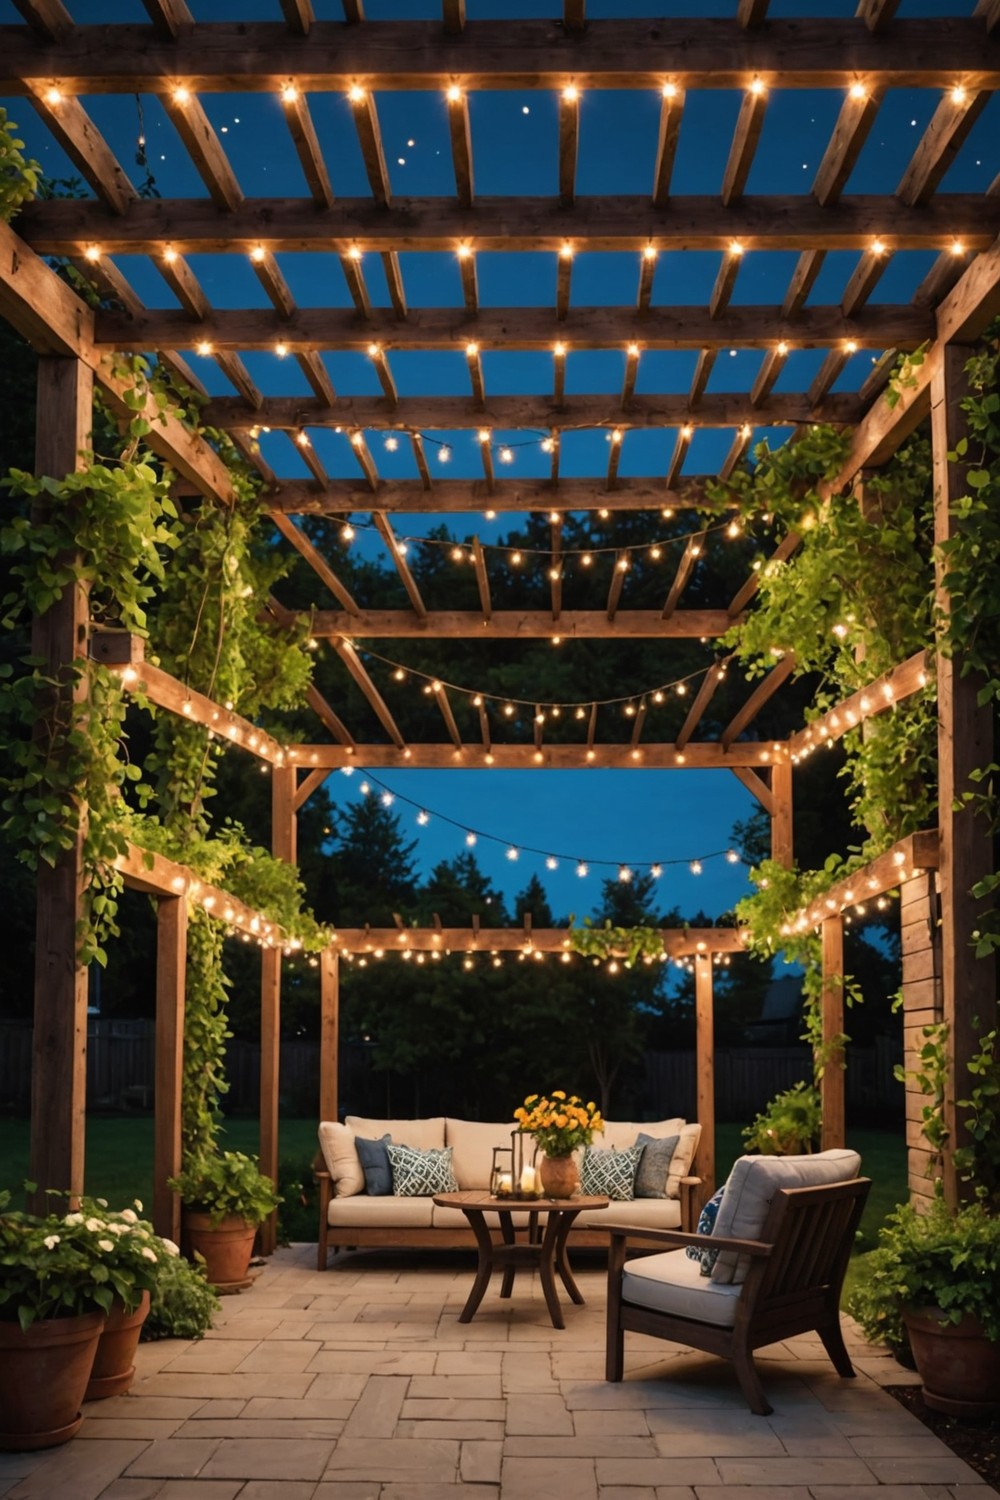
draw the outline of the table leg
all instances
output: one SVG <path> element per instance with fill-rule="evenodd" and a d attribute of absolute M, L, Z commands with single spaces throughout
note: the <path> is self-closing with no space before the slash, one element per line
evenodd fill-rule
<path fill-rule="evenodd" d="M 463 1324 L 470 1322 L 482 1300 L 492 1274 L 494 1261 L 492 1236 L 485 1222 L 485 1216 L 482 1210 L 467 1206 L 463 1210 L 476 1238 L 478 1253 L 478 1264 L 474 1282 L 458 1321 Z"/>
<path fill-rule="evenodd" d="M 567 1249 L 567 1240 L 570 1228 L 578 1212 L 558 1214 L 559 1222 L 556 1235 L 554 1261 L 564 1286 L 574 1303 L 578 1305 L 583 1304 L 584 1298 L 574 1279 L 569 1265 Z"/>
<path fill-rule="evenodd" d="M 552 1324 L 556 1329 L 563 1329 L 565 1325 L 554 1280 L 554 1269 L 556 1261 L 557 1241 L 559 1237 L 562 1214 L 549 1213 L 542 1239 L 538 1262 L 540 1283 Z"/>
<path fill-rule="evenodd" d="M 513 1259 L 509 1259 L 503 1267 L 501 1287 L 499 1294 L 501 1298 L 511 1298 L 516 1268 Z M 511 1214 L 503 1213 L 499 1215 L 502 1238 L 505 1245 L 512 1245 L 516 1243 L 516 1236 L 513 1223 L 513 1218 Z"/>

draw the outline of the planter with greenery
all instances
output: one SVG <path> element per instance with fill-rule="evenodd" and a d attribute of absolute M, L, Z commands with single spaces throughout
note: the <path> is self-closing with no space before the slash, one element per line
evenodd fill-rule
<path fill-rule="evenodd" d="M 103 1204 L 88 1200 L 84 1208 L 64 1215 L 52 1213 L 43 1216 L 9 1210 L 10 1193 L 0 1193 L 0 1413 L 0 1447 L 22 1450 L 59 1445 L 74 1436 L 82 1421 L 80 1410 L 106 1320 L 116 1303 L 131 1313 L 140 1305 L 155 1283 L 161 1253 L 156 1239 L 134 1214 L 107 1215 Z"/>
<path fill-rule="evenodd" d="M 168 1183 L 179 1194 L 185 1207 L 184 1228 L 190 1251 L 204 1257 L 208 1282 L 220 1291 L 236 1291 L 248 1284 L 247 1274 L 257 1228 L 277 1206 L 280 1200 L 271 1179 L 260 1171 L 257 1160 L 242 1153 L 225 1151 L 190 1159 L 180 1174 Z"/>
<path fill-rule="evenodd" d="M 919 1213 L 912 1204 L 901 1205 L 888 1219 L 879 1236 L 878 1247 L 865 1258 L 865 1273 L 848 1300 L 848 1308 L 870 1338 L 896 1347 L 905 1346 L 907 1337 L 921 1377 L 927 1406 L 958 1416 L 985 1415 L 1000 1412 L 1000 1218 L 979 1200 L 954 1211 L 939 1197 L 927 1212 Z"/>
<path fill-rule="evenodd" d="M 815 1150 L 819 1143 L 822 1115 L 820 1095 L 812 1085 L 802 1082 L 777 1095 L 743 1132 L 745 1149 L 765 1155 L 789 1155 L 809 1153 Z"/>

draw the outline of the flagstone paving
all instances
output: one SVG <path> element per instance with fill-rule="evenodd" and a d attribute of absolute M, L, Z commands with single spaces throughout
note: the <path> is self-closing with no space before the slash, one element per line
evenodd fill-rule
<path fill-rule="evenodd" d="M 765 1386 L 776 1410 L 768 1419 L 749 1414 L 727 1363 L 639 1335 L 626 1338 L 626 1380 L 615 1386 L 604 1381 L 604 1271 L 594 1256 L 576 1267 L 587 1305 L 566 1308 L 566 1330 L 552 1329 L 536 1277 L 519 1276 L 513 1299 L 502 1302 L 497 1278 L 471 1325 L 458 1324 L 474 1266 L 467 1255 L 370 1252 L 339 1257 L 325 1274 L 314 1271 L 314 1245 L 280 1249 L 247 1292 L 227 1300 L 204 1342 L 168 1341 L 140 1346 L 132 1391 L 89 1407 L 78 1439 L 49 1453 L 0 1455 L 0 1495 L 9 1500 L 455 1500 L 462 1488 L 472 1500 L 537 1500 L 550 1492 L 580 1500 L 934 1500 L 986 1500 L 997 1493 L 880 1388 L 915 1378 L 849 1331 L 858 1379 L 837 1378 L 814 1337 L 797 1338 L 760 1351 Z"/>

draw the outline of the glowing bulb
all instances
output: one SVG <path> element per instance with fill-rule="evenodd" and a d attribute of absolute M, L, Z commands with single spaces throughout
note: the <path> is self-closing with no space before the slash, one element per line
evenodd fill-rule
<path fill-rule="evenodd" d="M 259 245 L 252 248 L 250 252 L 250 257 L 253 262 L 258 264 L 264 261 L 266 256 L 266 252 L 262 246 Z"/>
<path fill-rule="evenodd" d="M 471 831 L 466 833 L 465 840 L 466 846 L 471 848 L 475 846 L 477 842 L 477 835 Z"/>
<path fill-rule="evenodd" d="M 627 347 L 627 352 L 630 358 L 638 358 L 640 352 L 639 345 L 632 341 Z"/>
<path fill-rule="evenodd" d="M 667 82 L 662 86 L 661 93 L 663 98 L 667 100 L 672 100 L 677 97 L 678 90 L 677 85 L 672 82 Z"/>
<path fill-rule="evenodd" d="M 573 103 L 577 101 L 579 97 L 579 89 L 574 85 L 569 85 L 562 90 L 562 98 L 564 102 Z"/>
<path fill-rule="evenodd" d="M 690 863 L 690 870 L 693 875 L 701 875 L 703 868 L 701 861 L 696 859 Z"/>
<path fill-rule="evenodd" d="M 591 553 L 587 552 L 582 554 L 580 560 L 582 566 L 587 567 L 592 566 L 593 558 Z"/>
<path fill-rule="evenodd" d="M 580 878 L 585 878 L 589 872 L 589 866 L 584 862 L 582 861 L 577 864 L 576 871 L 576 875 Z"/>
<path fill-rule="evenodd" d="M 871 251 L 874 255 L 879 256 L 884 255 L 886 248 L 885 244 L 880 238 L 876 238 L 873 242 L 871 247 Z"/>
<path fill-rule="evenodd" d="M 864 100 L 867 96 L 867 91 L 864 85 L 856 80 L 851 86 L 849 90 L 849 97 L 857 101 Z"/>
<path fill-rule="evenodd" d="M 742 256 L 744 252 L 744 248 L 740 240 L 732 240 L 729 245 L 729 252 L 732 257 L 737 258 Z"/>
<path fill-rule="evenodd" d="M 166 263 L 172 265 L 177 261 L 178 257 L 176 250 L 168 246 L 163 250 L 163 258 Z"/>
<path fill-rule="evenodd" d="M 499 450 L 498 455 L 499 461 L 503 464 L 508 465 L 513 463 L 514 456 L 512 449 L 508 446 L 502 446 Z"/>
<path fill-rule="evenodd" d="M 351 245 L 346 252 L 348 258 L 353 261 L 358 262 L 362 259 L 362 252 L 360 248 L 355 245 Z"/>
<path fill-rule="evenodd" d="M 643 251 L 643 259 L 648 262 L 652 262 L 657 259 L 658 253 L 657 249 L 653 246 L 647 245 Z"/>
<path fill-rule="evenodd" d="M 451 449 L 446 443 L 438 449 L 438 461 L 442 464 L 447 464 L 451 458 Z"/>
<path fill-rule="evenodd" d="M 290 83 L 283 87 L 281 94 L 282 103 L 289 104 L 295 103 L 299 98 L 299 92 L 296 86 Z"/>
<path fill-rule="evenodd" d="M 508 860 L 513 862 L 518 860 L 519 856 L 519 850 L 514 846 L 510 846 L 506 851 L 506 857 Z"/>
<path fill-rule="evenodd" d="M 283 342 L 278 342 L 275 346 L 275 354 L 280 358 L 285 358 L 288 353 L 288 345 Z"/>
<path fill-rule="evenodd" d="M 190 102 L 191 95 L 187 87 L 179 86 L 172 91 L 173 102 L 178 105 L 185 105 Z"/>
<path fill-rule="evenodd" d="M 560 258 L 566 260 L 571 260 L 574 255 L 574 250 L 572 245 L 568 242 L 564 242 L 561 247 L 559 253 Z"/>
<path fill-rule="evenodd" d="M 446 92 L 446 98 L 447 102 L 454 104 L 462 101 L 462 89 L 457 85 L 450 85 Z"/>
<path fill-rule="evenodd" d="M 779 356 L 783 357 L 788 354 L 788 344 L 784 341 L 780 341 L 777 347 L 777 352 Z"/>
<path fill-rule="evenodd" d="M 461 261 L 469 259 L 473 253 L 472 249 L 469 244 L 464 242 L 459 244 L 456 250 L 456 256 Z"/>
<path fill-rule="evenodd" d="M 750 84 L 750 93 L 758 98 L 766 92 L 766 85 L 759 77 L 755 77 Z"/>
<path fill-rule="evenodd" d="M 368 345 L 367 352 L 369 357 L 373 359 L 378 357 L 381 353 L 381 346 L 377 343 L 373 342 Z"/>
<path fill-rule="evenodd" d="M 301 447 L 306 447 L 310 446 L 310 440 L 308 434 L 303 431 L 301 431 L 296 434 L 295 441 Z"/>
<path fill-rule="evenodd" d="M 456 545 L 451 551 L 451 559 L 460 564 L 464 559 L 465 555 L 462 548 Z"/>
<path fill-rule="evenodd" d="M 355 532 L 354 527 L 347 523 L 341 528 L 340 536 L 343 541 L 349 542 L 355 538 Z"/>
<path fill-rule="evenodd" d="M 483 428 L 478 431 L 477 437 L 480 444 L 488 444 L 491 439 L 491 434 L 490 429 Z"/>
<path fill-rule="evenodd" d="M 364 89 L 358 85 L 354 85 L 349 89 L 348 98 L 351 103 L 356 105 L 362 103 L 366 97 Z"/>
<path fill-rule="evenodd" d="M 853 340 L 847 340 L 844 344 L 844 352 L 850 355 L 852 355 L 857 352 L 858 346 L 857 342 Z"/>
<path fill-rule="evenodd" d="M 616 428 L 610 433 L 610 443 L 615 446 L 621 444 L 623 437 L 621 430 Z"/>
<path fill-rule="evenodd" d="M 956 85 L 951 89 L 949 97 L 953 104 L 960 105 L 966 102 L 968 96 L 965 88 L 960 85 Z"/>
<path fill-rule="evenodd" d="M 479 345 L 475 342 L 470 342 L 466 344 L 465 351 L 467 357 L 473 358 L 479 354 Z"/>
<path fill-rule="evenodd" d="M 541 448 L 544 453 L 552 453 L 555 448 L 555 442 L 553 438 L 547 437 L 541 441 Z"/>
<path fill-rule="evenodd" d="M 100 260 L 102 252 L 99 247 L 92 245 L 85 248 L 84 256 L 89 263 L 95 263 Z"/>
<path fill-rule="evenodd" d="M 206 357 L 211 355 L 213 351 L 213 346 L 211 342 L 204 340 L 198 342 L 196 346 L 196 352 L 201 356 Z"/>
<path fill-rule="evenodd" d="M 513 565 L 519 566 L 523 560 L 523 556 L 521 552 L 516 550 L 510 554 L 510 560 Z"/>
<path fill-rule="evenodd" d="M 399 446 L 399 440 L 394 436 L 387 436 L 384 441 L 384 447 L 386 451 L 391 452 L 397 451 Z"/>
<path fill-rule="evenodd" d="M 418 814 L 416 820 L 419 826 L 426 826 L 430 820 L 429 815 L 425 810 L 421 810 Z"/>
<path fill-rule="evenodd" d="M 45 91 L 45 101 L 48 105 L 53 106 L 60 104 L 63 100 L 63 94 L 57 87 L 52 86 Z"/>
<path fill-rule="evenodd" d="M 692 424 L 684 424 L 681 429 L 681 436 L 686 440 L 690 440 L 693 434 L 693 428 Z M 673 515 L 673 511 L 670 511 L 669 515 Z"/>
<path fill-rule="evenodd" d="M 956 257 L 962 257 L 965 253 L 965 247 L 962 241 L 955 239 L 950 246 L 950 253 Z"/>

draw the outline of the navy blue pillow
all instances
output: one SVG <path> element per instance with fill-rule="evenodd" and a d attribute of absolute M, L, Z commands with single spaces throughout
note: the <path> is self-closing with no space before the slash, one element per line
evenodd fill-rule
<path fill-rule="evenodd" d="M 708 1236 L 713 1233 L 725 1187 L 723 1184 L 704 1205 L 701 1211 L 697 1226 L 697 1233 Z M 707 1249 L 697 1246 L 687 1246 L 684 1252 L 687 1256 L 701 1263 L 701 1275 L 706 1276 L 710 1275 L 720 1252 L 713 1249 Z"/>
<path fill-rule="evenodd" d="M 387 1145 L 391 1138 L 388 1133 L 380 1139 L 372 1139 L 356 1137 L 355 1144 L 364 1173 L 367 1193 L 373 1196 L 382 1196 L 391 1195 L 393 1191 L 393 1180 Z"/>

